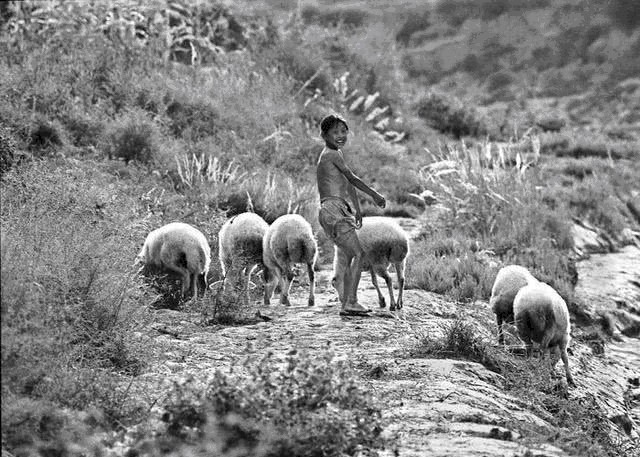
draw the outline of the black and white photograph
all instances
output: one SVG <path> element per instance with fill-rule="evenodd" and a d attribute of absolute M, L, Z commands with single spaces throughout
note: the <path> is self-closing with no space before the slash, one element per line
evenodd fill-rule
<path fill-rule="evenodd" d="M 1 456 L 11 457 L 640 457 L 640 0 L 4 0 L 0 2 L 0 136 Z"/>

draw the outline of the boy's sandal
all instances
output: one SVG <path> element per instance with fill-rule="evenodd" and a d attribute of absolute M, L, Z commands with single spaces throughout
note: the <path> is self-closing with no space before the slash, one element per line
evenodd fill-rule
<path fill-rule="evenodd" d="M 360 311 L 358 310 L 344 310 L 344 309 L 339 312 L 340 317 L 341 316 L 370 316 L 372 311 L 371 309 L 365 310 Z"/>

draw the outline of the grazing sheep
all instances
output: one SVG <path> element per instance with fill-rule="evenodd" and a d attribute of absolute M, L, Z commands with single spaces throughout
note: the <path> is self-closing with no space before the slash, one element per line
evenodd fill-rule
<path fill-rule="evenodd" d="M 566 378 L 569 385 L 575 385 L 569 369 L 567 350 L 570 339 L 570 319 L 567 305 L 560 295 L 550 286 L 541 282 L 536 282 L 524 286 L 516 295 L 514 301 L 514 310 L 515 320 L 520 338 L 525 342 L 528 356 L 531 356 L 532 340 L 540 344 L 542 357 L 544 360 L 546 349 L 553 350 L 560 355 L 565 367 Z"/>
<path fill-rule="evenodd" d="M 525 267 L 514 265 L 509 265 L 502 268 L 498 273 L 492 288 L 491 297 L 489 303 L 496 316 L 498 328 L 498 340 L 499 344 L 504 344 L 503 326 L 503 322 L 513 323 L 514 319 L 513 306 L 514 299 L 519 290 L 526 285 L 537 281 Z"/>
<path fill-rule="evenodd" d="M 219 258 L 223 275 L 223 290 L 228 276 L 239 280 L 243 275 L 246 276 L 246 283 L 244 287 L 245 295 L 245 305 L 249 303 L 249 285 L 253 271 L 263 266 L 263 238 L 269 226 L 259 215 L 251 212 L 246 212 L 234 216 L 224 223 L 218 235 L 219 249 Z"/>
<path fill-rule="evenodd" d="M 273 222 L 265 234 L 263 241 L 263 257 L 265 268 L 265 288 L 264 301 L 265 305 L 269 304 L 276 284 L 280 283 L 280 302 L 285 305 L 289 305 L 289 291 L 294 275 L 292 268 L 295 263 L 306 263 L 310 286 L 308 302 L 309 307 L 314 305 L 315 277 L 314 269 L 317 256 L 317 244 L 310 225 L 302 216 L 295 214 L 288 214 L 280 217 Z"/>
<path fill-rule="evenodd" d="M 362 227 L 358 232 L 358 237 L 365 254 L 363 265 L 363 270 L 368 270 L 371 275 L 372 282 L 378 294 L 380 307 L 384 308 L 386 304 L 385 299 L 381 292 L 377 282 L 377 275 L 381 276 L 386 282 L 390 296 L 390 310 L 402 309 L 403 303 L 403 294 L 405 278 L 404 274 L 406 262 L 409 252 L 409 240 L 405 231 L 392 218 L 376 216 L 363 218 Z M 348 267 L 346 254 L 336 246 L 334 253 L 334 264 L 333 285 L 336 289 L 341 300 L 344 292 L 344 281 L 340 280 Z M 387 270 L 390 264 L 393 264 L 396 270 L 398 281 L 398 297 L 396 302 L 394 299 L 392 278 Z"/>
<path fill-rule="evenodd" d="M 210 264 L 210 247 L 204 234 L 192 226 L 186 223 L 174 222 L 159 228 L 149 233 L 139 254 L 136 259 L 136 263 L 141 263 L 147 266 L 151 266 L 178 273 L 182 279 L 182 294 L 184 298 L 189 290 L 193 289 L 193 297 L 197 297 L 199 285 L 203 294 L 207 288 L 207 275 Z"/>

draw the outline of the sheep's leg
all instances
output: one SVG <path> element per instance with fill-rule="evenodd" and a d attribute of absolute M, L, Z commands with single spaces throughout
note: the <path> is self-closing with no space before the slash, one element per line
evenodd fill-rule
<path fill-rule="evenodd" d="M 312 307 L 315 303 L 315 275 L 313 262 L 309 262 L 311 263 L 307 263 L 307 268 L 310 286 L 309 287 L 309 294 L 308 305 Z"/>
<path fill-rule="evenodd" d="M 281 288 L 280 303 L 286 306 L 290 305 L 289 297 L 289 293 L 292 281 L 294 277 L 294 273 L 288 264 L 285 268 L 281 277 Z"/>
<path fill-rule="evenodd" d="M 571 386 L 575 387 L 576 385 L 570 371 L 568 359 L 567 350 L 565 346 L 563 346 L 560 350 L 560 355 L 564 364 L 567 383 Z"/>
<path fill-rule="evenodd" d="M 540 344 L 541 358 L 543 360 L 545 359 L 546 353 L 549 347 L 549 344 L 551 340 L 552 334 L 551 332 L 546 332 L 543 336 L 543 337 Z"/>
<path fill-rule="evenodd" d="M 383 278 L 386 282 L 390 297 L 390 311 L 394 311 L 398 308 L 394 298 L 393 285 L 391 276 L 386 268 L 380 268 L 379 273 Z"/>
<path fill-rule="evenodd" d="M 371 279 L 374 286 L 376 290 L 378 295 L 379 303 L 380 307 L 383 308 L 386 306 L 386 302 L 384 297 L 381 291 L 377 281 L 377 276 L 374 267 L 370 268 Z"/>
<path fill-rule="evenodd" d="M 405 261 L 395 263 L 395 265 L 398 281 L 398 286 L 399 292 L 398 290 L 397 307 L 398 309 L 402 309 L 403 305 L 403 296 L 405 281 Z"/>
<path fill-rule="evenodd" d="M 265 283 L 264 290 L 264 304 L 268 306 L 273 295 L 274 290 L 279 280 L 279 274 L 277 269 L 275 267 L 272 272 L 272 270 L 266 267 L 265 266 L 264 270 L 264 279 Z"/>
<path fill-rule="evenodd" d="M 499 345 L 503 345 L 504 343 L 503 322 L 503 316 L 500 314 L 496 314 L 496 318 L 498 330 L 498 341 Z"/>

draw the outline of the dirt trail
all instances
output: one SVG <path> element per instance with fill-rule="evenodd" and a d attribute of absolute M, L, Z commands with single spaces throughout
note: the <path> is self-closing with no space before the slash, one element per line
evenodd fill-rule
<path fill-rule="evenodd" d="M 238 327 L 205 327 L 198 324 L 198 316 L 178 311 L 156 310 L 154 340 L 166 342 L 167 353 L 159 355 L 157 365 L 142 377 L 145 384 L 155 384 L 160 392 L 173 381 L 187 376 L 206 377 L 251 353 L 271 352 L 282 356 L 293 347 L 312 351 L 330 344 L 338 357 L 350 357 L 364 375 L 364 380 L 385 406 L 383 413 L 388 424 L 385 433 L 398 435 L 398 456 L 517 456 L 528 455 L 563 456 L 565 452 L 548 444 L 530 444 L 521 438 L 519 430 L 532 424 L 551 430 L 548 418 L 536 416 L 518 399 L 504 394 L 501 377 L 476 363 L 445 359 L 413 359 L 406 356 L 408 347 L 413 346 L 421 334 L 441 332 L 442 324 L 458 316 L 477 321 L 483 329 L 494 329 L 493 316 L 487 303 L 480 301 L 462 306 L 447 302 L 441 296 L 418 290 L 406 290 L 404 310 L 394 314 L 382 313 L 366 318 L 340 317 L 329 280 L 330 266 L 323 266 L 318 276 L 316 307 L 306 307 L 306 287 L 296 285 L 291 296 L 293 305 L 287 308 L 274 304 L 265 312 L 273 321 Z M 581 395 L 599 389 L 605 393 L 604 400 L 612 410 L 624 410 L 622 395 L 626 390 L 625 380 L 632 372 L 632 366 L 619 368 L 614 377 L 606 358 L 595 358 L 588 346 L 576 345 L 571 361 L 579 385 L 574 394 Z M 377 307 L 377 296 L 366 273 L 362 278 L 360 296 L 362 303 Z M 400 221 L 411 234 L 417 233 L 417 221 Z M 491 330 L 487 330 L 485 337 L 494 339 Z M 606 371 L 608 378 L 598 379 Z M 582 375 L 593 370 L 594 376 Z M 394 456 L 393 449 L 385 453 Z"/>

